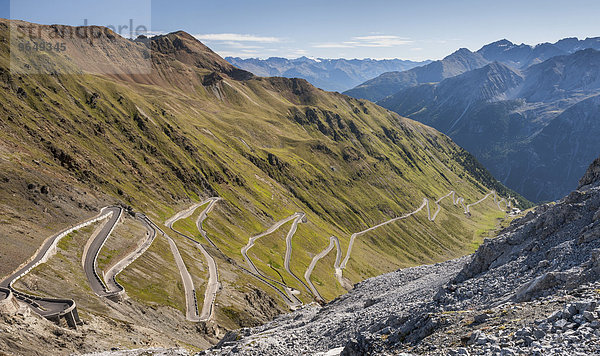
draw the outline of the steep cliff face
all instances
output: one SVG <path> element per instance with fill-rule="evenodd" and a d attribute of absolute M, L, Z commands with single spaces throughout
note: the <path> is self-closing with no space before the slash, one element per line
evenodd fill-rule
<path fill-rule="evenodd" d="M 523 187 L 530 191 L 545 191 L 552 196 L 558 196 L 577 186 L 577 182 L 589 166 L 589 162 L 596 158 L 600 149 L 600 141 L 596 139 L 600 133 L 600 95 L 596 95 L 572 105 L 554 119 L 538 133 L 534 137 L 527 146 L 520 150 L 521 157 L 515 154 L 513 159 L 521 163 L 513 165 L 516 170 L 526 175 L 521 180 Z M 568 186 L 564 184 L 556 184 L 560 182 L 568 182 Z"/>
<path fill-rule="evenodd" d="M 447 134 L 477 157 L 503 183 L 534 201 L 541 202 L 556 200 L 576 187 L 578 178 L 583 174 L 589 160 L 600 153 L 596 137 L 598 130 L 597 120 L 588 120 L 589 116 L 597 119 L 599 112 L 590 99 L 600 92 L 599 58 L 600 37 L 583 39 L 569 38 L 553 43 L 544 43 L 534 46 L 524 44 L 518 45 L 504 39 L 484 46 L 476 52 L 470 54 L 464 50 L 454 53 L 463 57 L 480 58 L 469 66 L 461 65 L 462 61 L 454 61 L 454 68 L 463 70 L 447 71 L 441 70 L 454 54 L 442 60 L 406 71 L 385 73 L 346 92 L 348 95 L 375 100 L 381 105 L 400 114 L 430 125 Z M 497 71 L 488 71 L 493 62 L 495 66 L 504 66 L 520 79 L 506 81 L 504 87 Z M 571 127 L 568 121 L 576 122 L 575 111 L 582 120 Z M 486 70 L 490 75 L 481 76 Z M 436 74 L 429 76 L 422 73 Z"/>
<path fill-rule="evenodd" d="M 593 49 L 585 49 L 572 54 L 553 57 L 539 64 L 531 66 L 524 71 L 526 79 L 524 84 L 514 96 L 516 98 L 521 98 L 530 103 L 548 103 L 566 101 L 563 105 L 581 100 L 573 97 L 577 95 L 582 96 L 597 93 L 600 88 L 600 51 Z"/>

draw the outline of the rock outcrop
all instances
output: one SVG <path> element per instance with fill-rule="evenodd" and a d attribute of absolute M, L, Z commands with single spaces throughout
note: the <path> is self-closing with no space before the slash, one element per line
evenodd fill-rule
<path fill-rule="evenodd" d="M 18 312 L 20 307 L 19 304 L 14 296 L 8 289 L 0 288 L 0 297 L 3 297 L 0 300 L 0 315 L 10 315 L 14 314 Z"/>
<path fill-rule="evenodd" d="M 600 157 L 592 163 L 580 181 L 578 189 L 581 189 L 588 186 L 596 186 L 600 184 Z"/>

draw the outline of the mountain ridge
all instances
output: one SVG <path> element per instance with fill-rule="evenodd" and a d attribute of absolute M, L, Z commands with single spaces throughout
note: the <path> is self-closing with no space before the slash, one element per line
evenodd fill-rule
<path fill-rule="evenodd" d="M 334 59 L 318 58 L 314 59 L 303 57 L 292 59 L 277 57 L 271 57 L 266 59 L 250 58 L 244 59 L 237 57 L 226 57 L 225 60 L 241 68 L 252 72 L 256 75 L 268 77 L 279 76 L 291 78 L 296 77 L 306 79 L 312 84 L 325 90 L 342 92 L 355 86 L 384 72 L 395 70 L 403 70 L 427 63 L 430 61 L 413 61 L 397 59 L 386 59 L 382 60 L 370 59 Z"/>
<path fill-rule="evenodd" d="M 560 40 L 554 43 L 542 43 L 535 46 L 523 44 L 517 45 L 506 39 L 493 42 L 484 46 L 475 52 L 471 52 L 467 49 L 460 49 L 453 53 L 471 57 L 480 56 L 478 60 L 473 59 L 471 66 L 456 66 L 454 71 L 449 71 L 444 75 L 435 74 L 440 71 L 436 66 L 452 65 L 447 59 L 451 55 L 439 61 L 434 61 L 435 66 L 417 67 L 408 72 L 396 72 L 384 73 L 377 77 L 343 93 L 351 96 L 370 100 L 376 102 L 409 87 L 430 82 L 438 82 L 449 77 L 461 74 L 467 71 L 479 68 L 490 62 L 499 62 L 518 70 L 523 70 L 533 65 L 541 63 L 553 57 L 572 54 L 583 49 L 592 48 L 600 51 L 600 36 L 582 40 L 571 38 Z M 416 77 L 416 72 L 423 72 L 426 79 L 420 80 Z"/>
<path fill-rule="evenodd" d="M 393 72 L 385 73 L 358 86 L 350 90 L 345 91 L 344 94 L 354 97 L 375 101 L 379 100 L 398 91 L 421 83 L 438 82 L 446 78 L 458 75 L 467 71 L 481 67 L 488 62 L 480 55 L 465 48 L 462 48 L 440 60 L 432 62 L 422 67 L 418 67 L 402 72 Z"/>

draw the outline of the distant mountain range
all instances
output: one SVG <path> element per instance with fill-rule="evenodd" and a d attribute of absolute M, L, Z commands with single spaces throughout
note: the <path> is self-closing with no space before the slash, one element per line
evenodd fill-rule
<path fill-rule="evenodd" d="M 502 182 L 534 201 L 555 200 L 571 191 L 589 163 L 600 153 L 600 52 L 592 48 L 575 51 L 587 46 L 600 47 L 598 39 L 588 39 L 581 41 L 566 39 L 555 43 L 535 46 L 515 45 L 505 40 L 485 46 L 476 53 L 460 50 L 438 63 L 456 63 L 455 57 L 492 60 L 492 62 L 438 82 L 409 86 L 378 101 L 380 105 L 403 115 L 432 126 L 447 134 L 477 157 Z M 395 78 L 407 78 L 412 73 L 425 72 L 441 74 L 430 69 L 437 62 L 395 75 Z M 454 64 L 453 69 L 468 67 Z"/>
<path fill-rule="evenodd" d="M 430 61 L 417 62 L 408 60 L 394 59 L 385 60 L 363 59 L 314 59 L 303 57 L 292 59 L 273 57 L 266 59 L 251 58 L 247 59 L 236 57 L 225 57 L 228 62 L 240 68 L 259 76 L 270 77 L 274 76 L 292 78 L 301 78 L 324 90 L 341 92 L 354 87 L 385 72 L 396 71 L 403 71 L 430 63 Z"/>
<path fill-rule="evenodd" d="M 343 93 L 357 98 L 375 101 L 382 99 L 403 89 L 425 83 L 438 82 L 446 78 L 455 76 L 471 70 L 482 67 L 490 62 L 479 54 L 472 52 L 465 48 L 462 48 L 441 60 L 434 61 L 427 65 L 414 68 L 410 70 L 385 73 L 358 86 Z"/>
<path fill-rule="evenodd" d="M 439 82 L 445 79 L 479 68 L 496 61 L 516 69 L 523 69 L 556 56 L 571 54 L 582 49 L 591 48 L 600 50 L 600 37 L 581 40 L 574 38 L 567 38 L 552 44 L 546 43 L 533 46 L 523 44 L 517 45 L 505 39 L 486 45 L 476 52 L 472 52 L 466 48 L 462 48 L 441 60 L 435 61 L 427 65 L 414 68 L 410 70 L 390 72 L 384 73 L 373 79 L 367 81 L 343 93 L 357 98 L 377 101 L 406 88 L 421 84 Z"/>

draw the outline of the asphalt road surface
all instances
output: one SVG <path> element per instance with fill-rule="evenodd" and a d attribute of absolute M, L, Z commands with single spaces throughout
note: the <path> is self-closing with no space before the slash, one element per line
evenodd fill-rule
<path fill-rule="evenodd" d="M 186 297 L 186 318 L 192 321 L 203 321 L 210 320 L 214 313 L 214 305 L 219 287 L 219 277 L 216 262 L 201 243 L 193 238 L 173 229 L 172 225 L 177 221 L 191 216 L 196 209 L 208 203 L 207 207 L 200 214 L 196 222 L 199 231 L 209 244 L 218 249 L 214 242 L 208 237 L 201 225 L 220 198 L 212 197 L 174 215 L 164 223 L 175 232 L 193 242 L 206 259 L 209 269 L 209 275 L 202 312 L 199 316 L 194 283 L 174 241 L 142 214 L 138 214 L 148 227 L 148 233 L 145 240 L 131 253 L 108 270 L 105 275 L 106 285 L 97 272 L 97 257 L 99 252 L 121 217 L 124 209 L 115 206 L 103 208 L 98 216 L 52 237 L 45 241 L 30 262 L 26 264 L 0 283 L 0 287 L 12 290 L 16 298 L 27 303 L 34 311 L 43 316 L 54 315 L 74 306 L 74 301 L 67 299 L 40 298 L 15 290 L 11 285 L 36 266 L 45 262 L 56 248 L 58 241 L 72 231 L 102 219 L 109 218 L 101 230 L 90 240 L 83 259 L 84 271 L 92 289 L 98 295 L 105 296 L 123 291 L 122 287 L 115 281 L 115 276 L 146 251 L 154 239 L 158 230 L 167 238 L 183 281 Z M 492 197 L 499 210 L 503 210 L 500 203 L 505 203 L 507 210 L 511 205 L 511 198 L 498 200 L 496 192 L 492 191 L 476 202 L 466 205 L 463 198 L 457 197 L 453 190 L 435 201 L 436 209 L 432 215 L 427 197 L 415 211 L 389 220 L 351 235 L 350 242 L 344 259 L 340 262 L 342 255 L 339 240 L 334 236 L 330 237 L 330 243 L 326 248 L 313 258 L 304 275 L 307 285 L 291 271 L 292 239 L 298 225 L 304 217 L 304 213 L 297 213 L 277 222 L 264 232 L 249 239 L 248 243 L 241 251 L 250 269 L 241 268 L 278 292 L 293 310 L 303 303 L 294 295 L 300 292 L 263 274 L 254 264 L 247 254 L 257 239 L 272 233 L 284 224 L 293 220 L 292 226 L 286 236 L 286 252 L 284 262 L 285 270 L 318 299 L 322 300 L 321 295 L 309 279 L 318 261 L 327 255 L 335 247 L 337 248 L 334 266 L 336 279 L 346 290 L 352 287 L 347 279 L 343 277 L 342 272 L 347 266 L 355 239 L 361 235 L 385 225 L 407 218 L 427 208 L 428 220 L 435 221 L 441 209 L 440 203 L 443 199 L 452 196 L 453 205 L 462 205 L 465 214 L 470 215 L 470 208 Z M 8 294 L 0 289 L 0 300 L 7 298 Z M 276 285 L 283 286 L 284 294 Z"/>
<path fill-rule="evenodd" d="M 93 292 L 97 295 L 102 296 L 106 296 L 110 294 L 101 278 L 97 272 L 97 258 L 100 250 L 112 232 L 121 217 L 123 212 L 123 208 L 117 206 L 106 208 L 106 212 L 113 212 L 109 219 L 104 225 L 98 234 L 92 237 L 93 240 L 89 244 L 88 249 L 85 251 L 83 267 L 90 286 Z"/>
<path fill-rule="evenodd" d="M 0 288 L 0 300 L 2 300 L 8 298 L 9 294 L 10 293 L 8 288 L 4 289 L 5 288 Z"/>
<path fill-rule="evenodd" d="M 203 221 L 207 218 L 208 213 L 213 209 L 214 205 L 221 198 L 213 197 L 204 201 L 182 211 L 176 214 L 164 224 L 179 235 L 191 241 L 201 252 L 207 261 L 209 273 L 202 310 L 198 316 L 198 309 L 194 286 L 190 275 L 190 279 L 187 283 L 192 285 L 185 290 L 193 290 L 193 296 L 189 295 L 191 293 L 186 293 L 186 303 L 188 306 L 188 315 L 192 315 L 193 321 L 208 321 L 214 316 L 214 304 L 216 299 L 216 295 L 219 289 L 219 283 L 217 265 L 214 259 L 200 242 L 193 238 L 173 228 L 173 224 L 178 220 L 187 218 L 193 214 L 196 209 L 208 203 L 207 207 L 201 212 L 196 222 L 196 226 L 201 234 L 211 245 L 216 246 L 208 237 L 202 226 Z M 190 310 L 192 303 L 188 301 L 192 296 L 194 299 L 194 306 L 195 310 Z"/>
<path fill-rule="evenodd" d="M 214 305 L 216 300 L 216 296 L 220 286 L 217 265 L 215 260 L 208 252 L 202 244 L 198 243 L 196 245 L 200 250 L 204 256 L 209 267 L 209 277 L 206 288 L 202 311 L 200 315 L 200 321 L 208 321 L 214 316 Z M 196 222 L 197 228 L 205 240 L 207 240 L 212 246 L 216 248 L 216 246 L 212 240 L 211 241 L 203 227 L 203 223 L 209 213 L 220 198 L 214 197 L 209 199 L 209 204 L 200 214 Z"/>
<path fill-rule="evenodd" d="M 312 290 L 299 278 L 291 271 L 290 264 L 292 252 L 292 240 L 293 236 L 297 230 L 297 225 L 305 219 L 305 213 L 299 213 L 299 215 L 294 219 L 291 227 L 286 236 L 286 249 L 284 263 L 284 267 L 287 272 L 294 278 L 308 291 L 312 293 Z M 312 294 L 316 297 L 319 295 L 317 294 Z"/>

